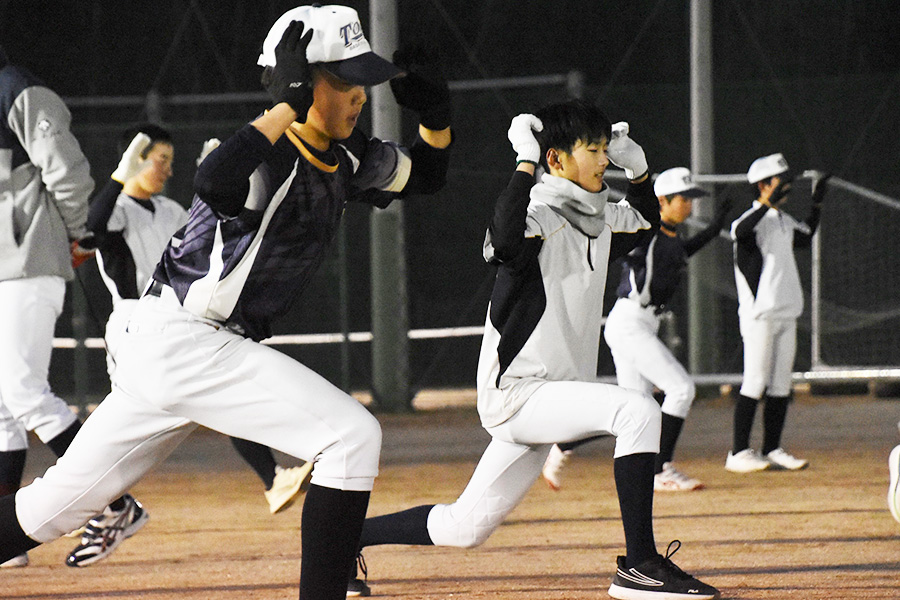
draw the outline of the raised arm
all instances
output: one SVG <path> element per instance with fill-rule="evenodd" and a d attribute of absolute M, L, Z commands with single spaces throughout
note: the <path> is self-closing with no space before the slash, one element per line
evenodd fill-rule
<path fill-rule="evenodd" d="M 540 157 L 540 146 L 534 135 L 534 131 L 541 131 L 544 126 L 536 116 L 528 114 L 520 114 L 512 120 L 508 133 L 508 138 L 517 154 L 517 166 L 509 183 L 497 199 L 488 232 L 492 254 L 485 257 L 492 263 L 500 263 L 512 261 L 520 254 L 523 247 L 527 210 L 530 199 L 530 191 L 534 183 L 534 175 L 537 163 Z"/>
<path fill-rule="evenodd" d="M 619 122 L 612 126 L 612 136 L 607 154 L 612 163 L 624 169 L 629 181 L 629 185 L 625 200 L 617 205 L 621 207 L 625 204 L 639 213 L 642 222 L 637 221 L 629 214 L 629 210 L 608 207 L 609 216 L 608 224 L 613 225 L 613 237 L 611 243 L 609 260 L 613 261 L 639 246 L 648 244 L 659 229 L 660 224 L 659 203 L 650 180 L 647 160 L 643 148 L 629 137 L 629 125 L 625 122 Z M 611 219 L 613 213 L 617 216 L 614 224 Z"/>
<path fill-rule="evenodd" d="M 711 241 L 716 238 L 725 225 L 728 214 L 733 204 L 733 200 L 729 197 L 725 197 L 716 208 L 714 215 L 709 225 L 695 235 L 685 240 L 683 246 L 687 256 L 690 257 Z"/>
<path fill-rule="evenodd" d="M 435 51 L 419 46 L 413 46 L 400 49 L 394 53 L 393 62 L 406 73 L 389 81 L 397 104 L 417 113 L 419 117 L 418 139 L 410 148 L 412 164 L 409 180 L 401 195 L 433 193 L 444 186 L 449 165 L 449 147 L 452 141 L 451 124 L 452 112 L 451 97 Z"/>
<path fill-rule="evenodd" d="M 816 231 L 820 220 L 821 212 L 821 208 L 824 198 L 828 179 L 830 179 L 831 175 L 819 172 L 814 172 L 812 187 L 811 207 L 809 216 L 805 220 L 808 230 L 795 230 L 794 243 L 794 248 L 800 248 L 809 247 L 811 243 L 812 238 Z"/>

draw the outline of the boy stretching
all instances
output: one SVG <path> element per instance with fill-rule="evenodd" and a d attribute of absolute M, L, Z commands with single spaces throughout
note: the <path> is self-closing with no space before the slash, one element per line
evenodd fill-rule
<path fill-rule="evenodd" d="M 271 321 L 285 313 L 309 281 L 337 231 L 346 202 L 355 201 L 384 206 L 397 196 L 439 190 L 445 179 L 450 141 L 450 99 L 445 82 L 417 75 L 415 64 L 403 64 L 405 72 L 372 52 L 363 34 L 356 11 L 347 7 L 313 5 L 289 10 L 271 27 L 258 62 L 265 68 L 263 82 L 274 101 L 270 109 L 226 140 L 199 165 L 194 183 L 196 193 L 186 226 L 170 241 L 122 336 L 111 393 L 89 417 L 63 457 L 44 476 L 15 494 L 0 498 L 0 561 L 56 538 L 83 523 L 162 460 L 198 425 L 265 445 L 315 464 L 303 508 L 299 600 L 336 600 L 344 598 L 380 456 L 381 430 L 377 420 L 358 402 L 297 361 L 258 342 L 271 334 Z M 399 104 L 415 108 L 420 118 L 419 139 L 408 149 L 369 137 L 355 126 L 367 97 L 365 87 L 398 78 L 392 88 Z"/>
<path fill-rule="evenodd" d="M 497 201 L 484 246 L 485 259 L 498 266 L 477 371 L 478 410 L 484 427 L 493 436 L 463 494 L 452 504 L 428 505 L 366 520 L 360 545 L 409 544 L 473 547 L 482 544 L 519 503 L 539 475 L 552 443 L 574 441 L 602 433 L 616 436 L 614 472 L 626 540 L 626 555 L 619 557 L 609 594 L 616 598 L 716 598 L 717 590 L 690 576 L 657 552 L 652 527 L 654 463 L 660 440 L 660 408 L 649 395 L 597 382 L 596 371 L 608 263 L 650 239 L 659 227 L 659 208 L 648 176 L 644 150 L 629 138 L 626 122 L 613 126 L 601 110 L 580 100 L 546 106 L 535 115 L 523 114 L 513 118 L 508 136 L 518 156 L 514 176 Z M 610 162 L 624 168 L 631 183 L 625 201 L 610 203 L 603 175 Z M 351 578 L 348 594 L 367 595 L 365 582 Z M 534 175 L 539 160 L 547 172 L 535 186 Z"/>

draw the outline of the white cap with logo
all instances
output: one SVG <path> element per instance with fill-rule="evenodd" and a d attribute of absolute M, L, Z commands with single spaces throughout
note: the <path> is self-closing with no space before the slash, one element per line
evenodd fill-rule
<path fill-rule="evenodd" d="M 751 165 L 747 174 L 748 182 L 753 184 L 771 177 L 787 172 L 789 169 L 787 162 L 782 153 L 776 153 L 756 159 Z"/>
<path fill-rule="evenodd" d="M 675 167 L 662 172 L 658 175 L 654 184 L 654 193 L 658 196 L 664 196 L 679 195 L 689 198 L 695 198 L 708 195 L 706 191 L 696 185 L 693 180 L 692 175 L 689 169 L 682 167 Z"/>
<path fill-rule="evenodd" d="M 367 86 L 382 83 L 402 73 L 395 65 L 374 53 L 364 35 L 357 11 L 349 7 L 336 5 L 325 6 L 311 5 L 297 7 L 286 12 L 273 24 L 264 41 L 257 64 L 264 67 L 274 67 L 276 63 L 275 50 L 288 26 L 295 21 L 302 21 L 306 29 L 312 29 L 314 33 L 307 49 L 307 59 L 310 64 L 317 64 L 335 76 L 352 84 Z"/>

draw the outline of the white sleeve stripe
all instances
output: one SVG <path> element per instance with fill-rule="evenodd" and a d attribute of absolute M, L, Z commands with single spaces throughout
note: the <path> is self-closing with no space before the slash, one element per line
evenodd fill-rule
<path fill-rule="evenodd" d="M 391 192 L 398 192 L 404 189 L 410 177 L 412 162 L 411 158 L 397 148 L 396 152 L 397 156 L 397 164 L 394 175 L 391 182 L 385 187 L 380 188 L 384 191 Z"/>

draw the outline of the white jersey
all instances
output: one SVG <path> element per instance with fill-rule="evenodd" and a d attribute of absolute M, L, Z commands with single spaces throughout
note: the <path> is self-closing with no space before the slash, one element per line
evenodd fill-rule
<path fill-rule="evenodd" d="M 101 275 L 112 296 L 114 305 L 124 298 L 135 298 L 133 291 L 141 292 L 152 275 L 167 245 L 175 232 L 185 225 L 188 215 L 185 209 L 172 199 L 159 195 L 154 195 L 147 201 L 138 201 L 122 192 L 118 197 L 107 227 L 109 234 L 120 234 L 124 240 L 126 248 L 119 248 L 120 260 L 129 261 L 129 255 L 134 267 L 133 278 L 130 270 L 111 270 L 104 260 L 113 249 L 98 251 L 97 256 Z M 129 278 L 123 282 L 123 275 Z"/>
<path fill-rule="evenodd" d="M 596 382 L 603 304 L 609 261 L 628 251 L 655 231 L 654 224 L 626 200 L 604 205 L 600 218 L 604 222 L 597 237 L 587 236 L 554 207 L 535 198 L 539 185 L 532 189 L 525 222 L 525 247 L 520 258 L 502 263 L 488 310 L 477 375 L 478 407 L 484 427 L 491 427 L 510 419 L 538 387 L 549 381 Z M 562 194 L 575 184 L 545 175 L 542 184 L 553 183 Z M 641 200 L 639 192 L 653 191 L 632 184 L 628 199 Z M 490 234 L 485 245 L 485 258 L 491 260 L 494 250 Z M 646 196 L 645 203 L 654 210 L 658 211 Z"/>
<path fill-rule="evenodd" d="M 765 319 L 788 319 L 800 317 L 804 305 L 803 292 L 794 255 L 794 237 L 796 231 L 810 236 L 810 227 L 805 223 L 799 222 L 790 215 L 780 210 L 772 209 L 755 200 L 751 207 L 732 223 L 731 234 L 734 244 L 734 268 L 739 304 L 739 314 L 740 318 Z M 742 232 L 741 223 L 747 224 L 758 220 L 748 231 Z"/>

